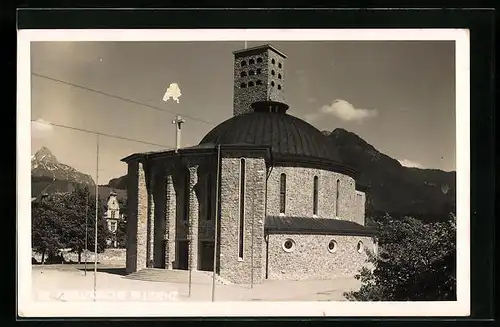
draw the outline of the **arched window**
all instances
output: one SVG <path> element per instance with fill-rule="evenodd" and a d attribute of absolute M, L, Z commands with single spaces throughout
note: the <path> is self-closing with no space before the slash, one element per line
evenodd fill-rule
<path fill-rule="evenodd" d="M 240 259 L 243 259 L 244 242 L 244 225 L 245 203 L 245 182 L 246 178 L 245 176 L 246 170 L 246 166 L 245 159 L 241 157 L 240 162 L 240 174 L 239 207 L 239 234 L 238 241 L 239 239 L 238 255 Z"/>
<path fill-rule="evenodd" d="M 275 63 L 275 59 L 272 59 L 271 61 L 274 66 Z"/>
<path fill-rule="evenodd" d="M 281 74 L 278 74 L 278 79 L 281 79 L 282 78 Z"/>
<path fill-rule="evenodd" d="M 257 68 L 257 72 L 256 70 L 257 74 L 261 74 L 262 70 L 259 68 L 258 70 Z"/>
<path fill-rule="evenodd" d="M 279 68 L 282 68 L 282 64 L 280 62 L 278 65 Z"/>
<path fill-rule="evenodd" d="M 258 57 L 257 59 L 257 63 L 262 63 L 263 60 L 262 57 Z"/>
<path fill-rule="evenodd" d="M 242 68 L 243 67 L 246 66 L 246 62 L 244 59 L 241 63 Z"/>
<path fill-rule="evenodd" d="M 274 81 L 272 81 L 271 84 L 272 87 L 276 86 L 275 85 Z"/>
<path fill-rule="evenodd" d="M 254 59 L 250 59 L 249 62 L 250 66 L 251 65 L 255 64 L 255 60 Z"/>
<path fill-rule="evenodd" d="M 337 179 L 336 184 L 336 190 L 335 207 L 335 217 L 338 217 L 339 215 L 339 198 L 340 194 L 339 190 L 340 184 L 340 180 Z"/>
<path fill-rule="evenodd" d="M 284 214 L 285 213 L 286 197 L 286 176 L 283 172 L 280 176 L 280 214 Z"/>
<path fill-rule="evenodd" d="M 241 83 L 240 86 L 240 88 L 246 88 L 246 83 Z"/>
<path fill-rule="evenodd" d="M 318 176 L 314 176 L 313 189 L 313 215 L 317 215 L 318 213 Z"/>
<path fill-rule="evenodd" d="M 243 70 L 240 74 L 241 77 L 243 77 L 247 76 L 247 73 L 244 71 Z"/>
<path fill-rule="evenodd" d="M 262 85 L 262 81 L 261 80 L 257 80 L 256 83 L 256 85 Z"/>
<path fill-rule="evenodd" d="M 251 76 L 255 75 L 255 74 L 254 70 L 250 70 L 249 72 L 249 76 Z"/>
<path fill-rule="evenodd" d="M 254 82 L 250 81 L 248 84 L 248 87 L 253 87 L 254 86 Z"/>
<path fill-rule="evenodd" d="M 280 84 L 279 83 L 277 87 L 279 91 L 280 89 L 281 91 L 281 87 L 282 88 Z"/>
<path fill-rule="evenodd" d="M 273 70 L 272 69 L 271 73 L 274 77 L 275 74 L 275 71 Z"/>

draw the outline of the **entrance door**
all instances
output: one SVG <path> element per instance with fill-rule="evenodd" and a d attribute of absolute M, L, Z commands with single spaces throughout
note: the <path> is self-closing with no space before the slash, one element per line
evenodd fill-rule
<path fill-rule="evenodd" d="M 176 268 L 180 269 L 187 270 L 188 268 L 189 246 L 188 241 L 179 241 L 178 244 L 178 267 Z"/>
<path fill-rule="evenodd" d="M 201 243 L 201 270 L 208 271 L 213 271 L 214 247 L 214 242 L 210 241 L 205 241 Z"/>

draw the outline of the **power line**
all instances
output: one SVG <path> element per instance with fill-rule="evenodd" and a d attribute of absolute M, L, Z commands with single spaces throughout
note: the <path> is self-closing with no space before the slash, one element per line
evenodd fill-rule
<path fill-rule="evenodd" d="M 91 134 L 104 136 L 128 141 L 134 142 L 161 147 L 168 148 L 173 148 L 170 146 L 148 142 L 139 140 L 120 136 L 105 133 L 93 131 L 88 130 L 74 127 L 58 124 L 40 121 L 35 120 L 31 120 L 31 122 L 34 122 L 40 124 L 44 124 L 74 130 Z"/>
<path fill-rule="evenodd" d="M 138 101 L 111 94 L 84 86 L 72 83 L 62 80 L 44 75 L 36 73 L 32 73 L 32 75 L 41 78 L 78 88 L 91 92 L 117 99 L 152 109 L 159 111 L 168 113 L 176 115 L 181 115 L 184 117 L 202 122 L 208 124 L 213 125 L 213 126 L 217 125 L 216 123 L 191 116 L 172 111 L 140 102 Z"/>

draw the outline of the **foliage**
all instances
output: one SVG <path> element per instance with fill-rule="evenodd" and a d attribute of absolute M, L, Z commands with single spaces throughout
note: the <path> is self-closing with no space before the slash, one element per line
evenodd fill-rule
<path fill-rule="evenodd" d="M 32 246 L 34 250 L 42 254 L 43 258 L 45 255 L 52 256 L 56 255 L 57 251 L 64 246 L 63 241 L 63 225 L 60 214 L 56 207 L 51 206 L 44 202 L 34 202 L 32 205 Z"/>
<path fill-rule="evenodd" d="M 416 219 L 407 217 L 400 220 L 396 220 L 386 216 L 375 221 L 379 232 L 378 237 L 379 250 L 377 255 L 371 253 L 368 260 L 374 265 L 373 271 L 364 267 L 356 277 L 363 283 L 359 291 L 344 293 L 349 300 L 362 301 L 451 301 L 456 300 L 456 217 L 452 214 L 447 221 L 443 222 L 426 223 Z"/>
<path fill-rule="evenodd" d="M 85 240 L 87 234 L 87 248 L 92 252 L 94 248 L 95 230 L 95 212 L 96 204 L 94 199 L 90 196 L 88 188 L 76 188 L 70 193 L 58 194 L 54 194 L 32 203 L 32 233 L 33 249 L 38 252 L 43 253 L 56 254 L 60 248 L 68 248 L 80 255 L 85 248 Z M 98 245 L 97 243 L 98 252 L 103 252 L 106 247 L 106 240 L 109 236 L 109 232 L 103 214 L 103 205 L 98 201 Z M 85 227 L 87 223 L 87 231 Z"/>
<path fill-rule="evenodd" d="M 116 234 L 117 246 L 119 248 L 126 248 L 126 241 L 127 237 L 126 226 L 126 220 L 119 220 L 118 222 Z"/>

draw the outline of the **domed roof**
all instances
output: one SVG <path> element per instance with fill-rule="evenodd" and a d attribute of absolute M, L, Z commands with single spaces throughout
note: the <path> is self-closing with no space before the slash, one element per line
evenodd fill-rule
<path fill-rule="evenodd" d="M 291 158 L 316 159 L 339 162 L 339 156 L 333 146 L 325 135 L 313 126 L 306 122 L 300 119 L 283 112 L 256 111 L 235 116 L 223 122 L 211 130 L 202 140 L 200 144 L 212 143 L 213 144 L 248 144 L 266 146 L 270 146 L 273 158 L 280 159 Z"/>

